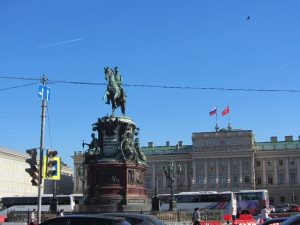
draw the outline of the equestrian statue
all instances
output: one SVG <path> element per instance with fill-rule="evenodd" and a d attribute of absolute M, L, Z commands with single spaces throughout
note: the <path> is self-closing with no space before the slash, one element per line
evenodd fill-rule
<path fill-rule="evenodd" d="M 116 67 L 112 69 L 108 67 L 104 67 L 104 69 L 105 79 L 109 81 L 108 82 L 107 88 L 104 94 L 103 99 L 106 100 L 106 104 L 110 104 L 111 102 L 112 108 L 112 115 L 114 115 L 115 110 L 117 107 L 121 107 L 121 111 L 124 117 L 125 115 L 126 99 L 126 95 L 124 90 L 122 86 L 122 76 L 119 74 L 118 67 Z"/>

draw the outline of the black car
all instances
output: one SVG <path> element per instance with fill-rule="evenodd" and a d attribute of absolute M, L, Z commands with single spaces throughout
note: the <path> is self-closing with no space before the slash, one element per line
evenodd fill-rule
<path fill-rule="evenodd" d="M 124 219 L 132 225 L 163 225 L 165 224 L 154 216 L 152 215 L 134 213 L 116 212 L 114 213 L 105 213 L 104 215 L 114 216 L 126 218 Z"/>
<path fill-rule="evenodd" d="M 131 225 L 123 218 L 110 216 L 102 215 L 94 214 L 96 215 L 71 215 L 60 217 L 54 218 L 40 223 L 40 225 Z"/>
<path fill-rule="evenodd" d="M 282 223 L 288 219 L 290 218 L 288 217 L 281 217 L 277 218 L 269 219 L 262 224 L 263 225 L 273 225 L 273 224 L 277 225 Z"/>
<path fill-rule="evenodd" d="M 282 223 L 281 225 L 300 225 L 300 214 L 298 214 L 296 215 L 291 217 L 287 220 Z"/>

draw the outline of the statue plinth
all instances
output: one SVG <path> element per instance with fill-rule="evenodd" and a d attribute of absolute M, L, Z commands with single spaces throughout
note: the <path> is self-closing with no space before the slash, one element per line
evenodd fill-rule
<path fill-rule="evenodd" d="M 100 212 L 129 211 L 148 211 L 151 209 L 150 200 L 147 196 L 145 182 L 146 158 L 139 146 L 139 141 L 137 137 L 139 130 L 131 119 L 127 117 L 123 117 L 105 116 L 98 120 L 93 126 L 93 131 L 98 131 L 98 138 L 95 138 L 92 134 L 93 140 L 85 154 L 84 168 L 86 172 L 87 184 L 84 191 L 84 204 L 78 206 L 77 211 Z"/>

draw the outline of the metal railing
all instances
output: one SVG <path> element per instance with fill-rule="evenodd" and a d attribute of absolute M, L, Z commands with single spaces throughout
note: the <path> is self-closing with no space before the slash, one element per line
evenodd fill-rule
<path fill-rule="evenodd" d="M 154 212 L 156 211 L 145 212 L 141 211 L 137 212 L 133 212 L 131 213 L 136 213 L 152 215 L 164 222 L 191 222 L 193 212 L 191 211 L 181 211 L 177 210 L 179 211 L 160 211 Z M 28 223 L 29 221 L 29 211 L 10 211 L 7 215 L 7 221 L 10 222 L 23 222 Z M 201 218 L 201 220 L 210 221 L 224 221 L 223 217 L 224 217 L 223 211 L 219 210 L 209 210 L 207 211 L 202 211 L 200 212 Z M 54 212 L 42 212 L 41 216 L 41 220 L 42 222 L 49 219 L 54 218 L 58 216 L 58 213 Z M 97 212 L 65 212 L 64 214 L 66 215 L 79 214 L 94 214 Z"/>

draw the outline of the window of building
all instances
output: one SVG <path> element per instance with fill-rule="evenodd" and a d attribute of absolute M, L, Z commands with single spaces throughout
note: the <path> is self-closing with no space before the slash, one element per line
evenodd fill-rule
<path fill-rule="evenodd" d="M 262 183 L 261 178 L 262 177 L 258 176 L 256 178 L 256 184 L 261 184 Z"/>
<path fill-rule="evenodd" d="M 280 196 L 280 203 L 283 204 L 285 203 L 285 196 Z"/>
<path fill-rule="evenodd" d="M 260 160 L 256 160 L 256 166 L 259 167 L 260 167 Z"/>
<path fill-rule="evenodd" d="M 268 174 L 267 178 L 268 180 L 268 184 L 273 184 L 273 175 L 272 174 Z"/>
<path fill-rule="evenodd" d="M 224 160 L 220 160 L 220 166 L 222 170 L 224 170 L 226 165 L 226 161 Z"/>
<path fill-rule="evenodd" d="M 220 180 L 221 184 L 226 184 L 227 182 L 227 176 L 225 174 L 221 174 L 220 176 Z"/>
<path fill-rule="evenodd" d="M 294 159 L 290 160 L 290 165 L 293 166 L 295 165 L 295 161 L 293 160 Z"/>
<path fill-rule="evenodd" d="M 238 182 L 238 174 L 234 174 L 233 177 L 233 183 L 237 184 Z"/>
<path fill-rule="evenodd" d="M 177 188 L 182 189 L 184 188 L 184 183 L 183 179 L 179 178 L 177 180 Z"/>
<path fill-rule="evenodd" d="M 198 184 L 203 184 L 203 176 L 198 176 L 197 181 Z"/>
<path fill-rule="evenodd" d="M 147 188 L 152 188 L 153 187 L 152 182 L 152 178 L 147 178 L 146 180 L 146 184 Z"/>
<path fill-rule="evenodd" d="M 238 145 L 238 138 L 231 138 L 230 141 L 231 145 Z"/>
<path fill-rule="evenodd" d="M 297 183 L 296 180 L 296 173 L 290 173 L 290 183 L 292 184 L 296 184 Z"/>
<path fill-rule="evenodd" d="M 282 166 L 284 165 L 284 162 L 281 158 L 279 161 L 279 165 Z"/>
<path fill-rule="evenodd" d="M 250 183 L 250 176 L 249 175 L 245 175 L 244 180 L 245 183 Z"/>
<path fill-rule="evenodd" d="M 274 198 L 273 197 L 269 197 L 269 203 L 272 205 L 274 205 Z"/>
<path fill-rule="evenodd" d="M 215 176 L 211 175 L 209 177 L 209 185 L 211 185 L 215 184 Z"/>
<path fill-rule="evenodd" d="M 245 170 L 249 170 L 250 168 L 250 160 L 249 159 L 245 159 L 244 161 L 243 159 L 243 169 Z"/>
<path fill-rule="evenodd" d="M 237 159 L 233 159 L 232 162 L 233 169 L 236 170 L 238 166 L 238 162 Z"/>
<path fill-rule="evenodd" d="M 284 184 L 284 174 L 278 174 L 278 184 Z"/>
<path fill-rule="evenodd" d="M 215 144 L 215 139 L 208 139 L 207 145 L 210 146 L 216 145 Z"/>
<path fill-rule="evenodd" d="M 162 177 L 157 177 L 157 184 L 158 188 L 162 188 L 163 187 L 163 183 L 162 179 L 163 181 Z"/>
<path fill-rule="evenodd" d="M 200 168 L 203 166 L 202 160 L 197 160 L 197 167 Z"/>
<path fill-rule="evenodd" d="M 271 160 L 267 160 L 267 166 L 272 166 Z"/>

